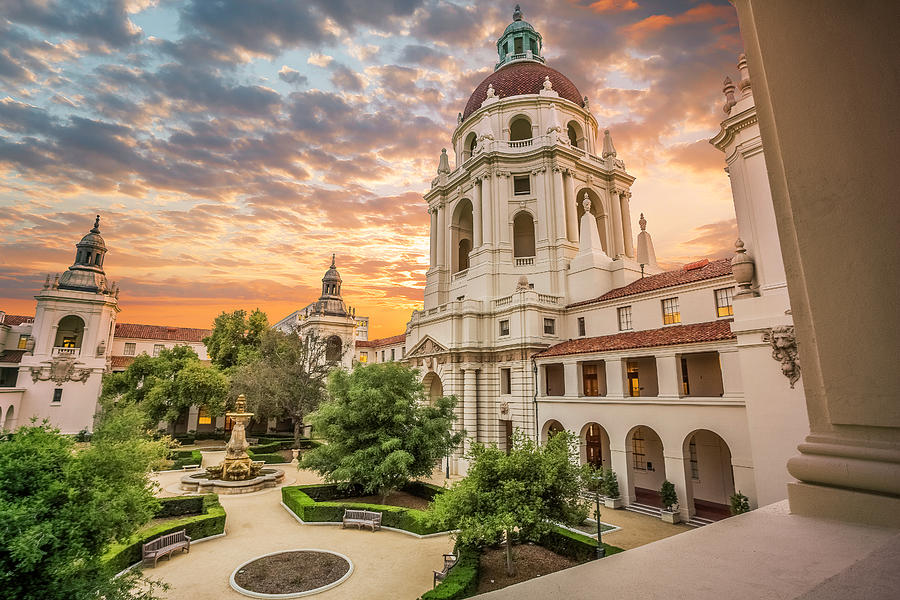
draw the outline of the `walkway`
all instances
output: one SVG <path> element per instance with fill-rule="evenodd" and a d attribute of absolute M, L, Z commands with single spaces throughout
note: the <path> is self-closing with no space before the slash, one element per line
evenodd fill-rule
<path fill-rule="evenodd" d="M 157 568 L 145 570 L 148 576 L 164 581 L 171 586 L 166 598 L 174 600 L 216 600 L 222 598 L 246 598 L 230 588 L 228 581 L 232 571 L 244 561 L 269 552 L 303 548 L 317 548 L 337 551 L 351 558 L 355 571 L 345 583 L 314 597 L 323 600 L 361 599 L 413 600 L 432 587 L 432 570 L 442 568 L 442 554 L 451 551 L 453 543 L 449 536 L 420 539 L 405 534 L 384 530 L 374 533 L 328 525 L 301 525 L 280 504 L 281 490 L 276 488 L 252 494 L 219 497 L 227 512 L 226 536 L 192 546 L 190 553 L 173 556 L 172 561 L 159 561 Z M 289 483 L 321 483 L 315 474 L 296 470 L 296 463 L 282 465 Z M 164 489 L 174 490 L 183 472 L 161 473 L 157 478 Z M 221 458 L 214 453 L 204 453 L 204 463 L 212 463 Z"/>

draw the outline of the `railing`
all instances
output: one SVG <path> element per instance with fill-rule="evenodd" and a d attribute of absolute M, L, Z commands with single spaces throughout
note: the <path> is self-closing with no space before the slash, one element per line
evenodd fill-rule
<path fill-rule="evenodd" d="M 529 139 L 519 140 L 514 141 L 512 140 L 508 141 L 508 146 L 511 148 L 520 148 L 532 146 L 535 138 L 527 138 Z"/>
<path fill-rule="evenodd" d="M 494 306 L 496 307 L 505 306 L 511 304 L 513 299 L 512 295 L 506 297 L 497 299 L 494 300 Z"/>
<path fill-rule="evenodd" d="M 528 266 L 534 264 L 534 257 L 523 257 L 515 259 L 515 266 Z"/>
<path fill-rule="evenodd" d="M 469 269 L 464 269 L 453 274 L 452 277 L 452 281 L 456 281 L 462 279 L 463 279 L 467 276 L 468 270 Z"/>
<path fill-rule="evenodd" d="M 538 298 L 539 302 L 554 304 L 558 304 L 560 300 L 560 297 L 551 295 L 543 294 L 538 294 Z"/>
<path fill-rule="evenodd" d="M 54 347 L 52 352 L 52 356 L 60 356 L 67 357 L 65 356 L 75 357 L 79 356 L 80 352 L 80 348 L 64 347 Z"/>

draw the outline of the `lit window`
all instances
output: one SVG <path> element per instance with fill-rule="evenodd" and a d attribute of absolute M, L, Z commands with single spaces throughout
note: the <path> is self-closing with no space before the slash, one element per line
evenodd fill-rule
<path fill-rule="evenodd" d="M 585 364 L 582 366 L 583 384 L 584 396 L 599 396 L 598 373 L 598 365 L 594 364 Z"/>
<path fill-rule="evenodd" d="M 30 336 L 26 334 L 21 334 L 18 341 L 17 349 L 22 350 L 28 349 L 27 348 L 27 343 Z"/>
<path fill-rule="evenodd" d="M 154 347 L 153 351 L 153 355 L 154 357 L 158 357 L 163 349 L 165 349 L 165 348 L 164 344 L 155 344 Z"/>
<path fill-rule="evenodd" d="M 514 186 L 514 195 L 525 195 L 530 194 L 530 176 L 525 175 L 523 176 L 516 176 L 513 178 Z"/>
<path fill-rule="evenodd" d="M 681 358 L 681 365 L 682 387 L 682 395 L 686 396 L 690 394 L 690 390 L 689 381 L 687 359 L 685 358 Z"/>
<path fill-rule="evenodd" d="M 124 350 L 124 355 L 127 356 L 134 356 L 136 351 L 136 344 L 134 343 L 125 343 Z"/>
<path fill-rule="evenodd" d="M 545 318 L 544 321 L 544 334 L 551 335 L 555 335 L 555 319 Z"/>
<path fill-rule="evenodd" d="M 689 445 L 689 454 L 690 460 L 691 476 L 692 480 L 699 481 L 699 472 L 697 456 L 697 450 L 696 445 L 695 436 L 692 436 Z"/>
<path fill-rule="evenodd" d="M 586 335 L 585 317 L 578 317 L 577 321 L 578 331 L 578 337 L 582 337 Z"/>
<path fill-rule="evenodd" d="M 200 406 L 198 412 L 198 425 L 210 425 L 212 422 L 211 416 L 206 406 Z"/>
<path fill-rule="evenodd" d="M 626 306 L 618 308 L 618 323 L 620 331 L 626 331 L 632 329 L 632 323 L 631 306 Z"/>
<path fill-rule="evenodd" d="M 674 298 L 670 298 L 662 300 L 663 320 L 664 325 L 675 324 L 681 322 L 680 314 L 678 304 L 678 297 Z"/>
<path fill-rule="evenodd" d="M 61 402 L 62 395 L 63 391 L 63 389 L 59 388 L 55 388 L 57 389 L 54 389 L 52 401 L 53 403 L 57 403 Z"/>
<path fill-rule="evenodd" d="M 715 296 L 717 312 L 717 316 L 720 317 L 733 316 L 733 288 L 725 288 L 721 289 L 715 290 Z"/>
<path fill-rule="evenodd" d="M 510 334 L 510 329 L 509 320 L 501 320 L 499 323 L 499 332 L 500 330 L 499 336 L 505 336 Z"/>
<path fill-rule="evenodd" d="M 646 470 L 647 466 L 644 448 L 644 440 L 642 428 L 638 427 L 635 431 L 632 437 L 633 468 L 637 470 Z"/>
<path fill-rule="evenodd" d="M 62 341 L 62 347 L 65 348 L 75 348 L 76 346 L 74 337 L 64 337 Z"/>
<path fill-rule="evenodd" d="M 362 363 L 367 363 L 368 359 L 368 353 L 366 352 L 362 352 L 360 353 L 359 362 Z"/>
<path fill-rule="evenodd" d="M 511 394 L 511 368 L 501 368 L 501 394 Z"/>
<path fill-rule="evenodd" d="M 629 384 L 629 392 L 631 397 L 639 397 L 640 395 L 639 376 L 637 363 L 627 363 L 627 377 Z"/>

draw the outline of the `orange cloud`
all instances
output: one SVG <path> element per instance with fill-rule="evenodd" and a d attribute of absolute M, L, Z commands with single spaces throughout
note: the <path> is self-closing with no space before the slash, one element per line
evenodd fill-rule
<path fill-rule="evenodd" d="M 634 10 L 639 8 L 639 5 L 633 0 L 598 0 L 589 5 L 589 8 L 596 13 L 601 14 L 609 14 Z"/>
<path fill-rule="evenodd" d="M 729 6 L 717 6 L 710 4 L 701 4 L 675 16 L 665 15 L 652 15 L 642 20 L 623 28 L 624 33 L 636 41 L 640 41 L 651 35 L 671 27 L 688 24 L 701 23 L 713 21 L 731 21 L 736 19 L 735 10 Z"/>

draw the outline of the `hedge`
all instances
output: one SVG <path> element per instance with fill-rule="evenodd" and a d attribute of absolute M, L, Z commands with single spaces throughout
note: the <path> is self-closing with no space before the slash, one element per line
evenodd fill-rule
<path fill-rule="evenodd" d="M 177 451 L 172 455 L 175 459 L 171 469 L 182 469 L 184 466 L 193 464 L 200 465 L 202 461 L 202 453 L 198 450 L 191 451 Z"/>
<path fill-rule="evenodd" d="M 429 501 L 429 502 L 433 501 L 436 496 L 446 491 L 446 488 L 432 484 L 418 481 L 412 481 L 401 488 L 402 491 Z"/>
<path fill-rule="evenodd" d="M 426 535 L 447 531 L 441 527 L 427 523 L 427 511 L 391 506 L 352 502 L 329 501 L 322 496 L 329 496 L 335 500 L 339 496 L 347 497 L 347 492 L 339 492 L 335 486 L 306 485 L 302 486 L 282 486 L 282 497 L 284 504 L 302 520 L 306 522 L 342 522 L 345 509 L 377 511 L 382 513 L 382 526 L 405 530 L 420 535 Z M 316 501 L 306 492 L 311 492 L 323 500 Z"/>
<path fill-rule="evenodd" d="M 249 447 L 249 451 L 256 453 L 274 453 L 280 450 L 290 450 L 293 446 L 293 440 L 277 440 L 275 441 L 269 441 L 255 445 Z"/>
<path fill-rule="evenodd" d="M 102 559 L 109 565 L 114 572 L 119 572 L 142 560 L 142 544 L 164 535 L 185 529 L 186 533 L 194 541 L 224 532 L 226 516 L 224 508 L 220 505 L 217 494 L 209 494 L 201 497 L 201 514 L 187 516 L 171 521 L 164 522 L 137 532 L 127 542 L 113 544 Z M 165 504 L 171 501 L 176 504 L 184 498 L 161 499 L 161 504 Z"/>
<path fill-rule="evenodd" d="M 579 562 L 586 562 L 596 558 L 597 540 L 591 537 L 573 532 L 555 525 L 552 530 L 540 538 L 537 543 L 551 551 Z M 622 552 L 622 548 L 603 543 L 606 556 Z"/>
<path fill-rule="evenodd" d="M 262 453 L 258 454 L 253 452 L 248 451 L 248 455 L 255 461 L 263 461 L 269 464 L 287 463 L 289 461 L 285 459 L 282 455 L 278 454 L 268 454 Z"/>
<path fill-rule="evenodd" d="M 155 513 L 154 518 L 167 518 L 188 515 L 198 515 L 203 513 L 204 496 L 179 496 L 181 497 L 160 498 L 160 507 Z"/>
<path fill-rule="evenodd" d="M 457 553 L 459 560 L 451 569 L 445 579 L 433 589 L 428 591 L 421 596 L 421 600 L 459 600 L 470 597 L 476 593 L 479 577 L 480 552 L 475 548 L 459 547 Z"/>

